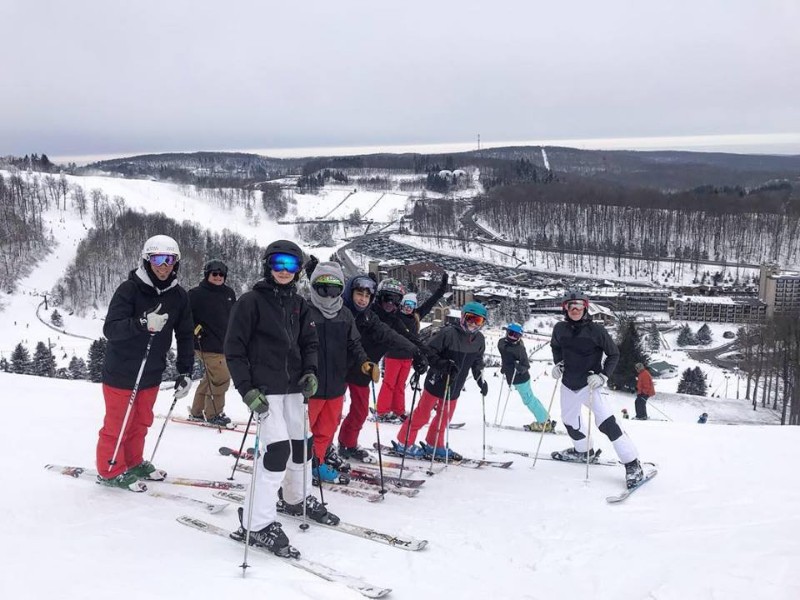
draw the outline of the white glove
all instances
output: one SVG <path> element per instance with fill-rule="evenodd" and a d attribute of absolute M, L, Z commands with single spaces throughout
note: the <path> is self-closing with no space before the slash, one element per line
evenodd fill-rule
<path fill-rule="evenodd" d="M 563 361 L 562 361 L 553 366 L 551 373 L 551 376 L 555 379 L 560 379 L 563 374 Z"/>
<path fill-rule="evenodd" d="M 177 377 L 175 381 L 174 392 L 174 399 L 180 399 L 188 395 L 191 387 L 191 380 L 189 375 L 182 374 Z"/>
<path fill-rule="evenodd" d="M 160 304 L 152 311 L 146 312 L 140 322 L 150 333 L 156 333 L 161 331 L 165 325 L 169 317 L 168 313 L 160 314 L 161 304 Z"/>
<path fill-rule="evenodd" d="M 604 386 L 608 378 L 605 374 L 592 374 L 588 376 L 587 381 L 588 387 L 592 390 L 598 389 Z"/>

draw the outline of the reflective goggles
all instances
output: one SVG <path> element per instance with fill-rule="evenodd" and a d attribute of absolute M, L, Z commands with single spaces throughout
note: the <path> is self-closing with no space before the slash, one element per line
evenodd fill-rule
<path fill-rule="evenodd" d="M 522 337 L 521 333 L 509 330 L 508 329 L 506 334 L 507 338 L 514 341 L 518 340 Z"/>
<path fill-rule="evenodd" d="M 165 264 L 170 266 L 175 264 L 177 257 L 172 254 L 153 254 L 148 256 L 149 263 L 153 266 L 161 266 Z"/>
<path fill-rule="evenodd" d="M 382 303 L 390 303 L 396 306 L 400 305 L 402 300 L 402 296 L 395 293 L 391 293 L 383 292 L 379 295 L 378 300 Z"/>
<path fill-rule="evenodd" d="M 301 261 L 295 256 L 290 254 L 280 253 L 276 253 L 269 256 L 268 260 L 268 264 L 271 270 L 278 272 L 285 271 L 294 274 L 298 273 L 301 268 Z"/>
<path fill-rule="evenodd" d="M 471 313 L 466 313 L 463 318 L 465 324 L 473 324 L 480 328 L 484 325 L 486 320 L 485 317 Z"/>
<path fill-rule="evenodd" d="M 416 309 L 417 305 L 416 301 L 411 300 L 407 300 L 402 302 L 401 307 L 403 310 L 407 310 L 408 312 L 412 312 Z"/>
<path fill-rule="evenodd" d="M 339 284 L 320 282 L 315 282 L 312 287 L 319 296 L 327 298 L 335 298 L 341 295 L 343 291 L 343 286 Z"/>
<path fill-rule="evenodd" d="M 563 305 L 566 310 L 571 310 L 575 308 L 585 309 L 588 305 L 588 302 L 581 300 L 574 300 L 566 302 Z"/>

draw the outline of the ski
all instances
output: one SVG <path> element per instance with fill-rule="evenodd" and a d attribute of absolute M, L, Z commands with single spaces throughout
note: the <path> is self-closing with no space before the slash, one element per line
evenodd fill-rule
<path fill-rule="evenodd" d="M 227 507 L 227 504 L 214 504 L 183 495 L 150 490 L 145 487 L 145 494 L 154 497 L 172 500 L 183 504 L 195 506 L 213 514 L 219 513 Z M 45 465 L 45 468 L 74 478 L 81 478 L 96 481 L 97 472 L 91 469 L 85 469 L 81 467 L 73 467 L 57 465 Z"/>
<path fill-rule="evenodd" d="M 218 432 L 225 431 L 231 431 L 241 433 L 245 433 L 245 425 L 235 425 L 231 422 L 226 426 L 220 426 L 203 421 L 197 421 L 186 418 L 171 416 L 170 421 L 178 423 L 217 430 Z M 165 419 L 166 415 L 157 415 L 157 418 Z M 255 431 L 251 428 L 250 433 Z"/>
<path fill-rule="evenodd" d="M 280 558 L 265 548 L 257 545 L 251 545 L 252 549 L 272 557 L 282 560 L 295 567 L 302 569 L 327 581 L 340 583 L 356 591 L 369 598 L 382 598 L 390 593 L 391 589 L 378 587 L 365 582 L 360 578 L 348 575 L 321 563 L 317 563 L 301 557 L 293 558 Z M 226 538 L 238 543 L 242 543 L 230 537 L 230 532 L 224 529 L 188 516 L 182 516 L 177 519 L 179 523 L 200 531 Z"/>
<path fill-rule="evenodd" d="M 246 485 L 227 481 L 216 481 L 199 479 L 175 477 L 168 477 L 162 481 L 155 481 L 145 480 L 149 483 L 163 483 L 205 488 L 231 490 L 246 490 Z M 46 469 L 58 471 L 63 474 L 75 477 L 85 476 L 90 477 L 96 477 L 98 474 L 96 470 L 88 468 L 58 465 L 45 465 Z"/>
<path fill-rule="evenodd" d="M 498 447 L 487 445 L 486 450 L 494 453 L 501 454 L 512 454 L 529 458 L 534 458 L 534 453 L 530 452 Z M 606 460 L 600 459 L 601 449 L 594 456 L 590 464 L 604 466 L 617 466 L 621 464 L 616 461 Z M 572 462 L 576 464 L 581 464 L 585 465 L 587 461 L 568 461 L 556 458 L 546 453 L 541 453 L 538 457 L 539 460 L 548 460 L 558 462 Z"/>
<path fill-rule="evenodd" d="M 416 551 L 421 550 L 427 546 L 427 540 L 419 540 L 412 538 L 404 538 L 381 532 L 361 526 L 341 521 L 336 525 L 331 525 L 320 523 L 312 522 L 312 526 L 319 526 L 328 529 L 345 533 L 401 549 L 411 551 Z M 235 503 L 244 505 L 244 495 L 240 493 L 220 491 L 213 494 L 215 497 Z M 302 521 L 302 516 L 294 516 L 279 510 L 280 514 L 293 519 Z"/>
<path fill-rule="evenodd" d="M 654 468 L 647 470 L 643 479 L 633 487 L 629 489 L 627 489 L 619 495 L 606 497 L 606 501 L 613 504 L 622 502 L 628 498 L 632 494 L 657 475 L 658 471 Z"/>
<path fill-rule="evenodd" d="M 535 431 L 525 426 L 504 425 L 500 424 L 497 425 L 486 423 L 486 427 L 494 429 L 501 429 L 517 431 L 528 433 L 542 433 L 539 431 Z M 565 431 L 557 430 L 552 430 L 550 431 L 546 431 L 547 434 L 565 435 L 567 433 Z"/>
<path fill-rule="evenodd" d="M 462 422 L 458 423 L 450 423 L 448 426 L 449 429 L 456 430 L 461 429 L 465 427 L 466 423 Z"/>
<path fill-rule="evenodd" d="M 478 468 L 482 466 L 487 466 L 506 469 L 512 465 L 514 461 L 499 461 L 475 459 L 465 457 L 460 460 L 447 460 L 447 464 L 468 468 Z M 404 455 L 395 451 L 392 447 L 381 445 L 380 448 L 382 453 L 392 456 L 401 457 Z M 430 462 L 430 456 L 426 457 L 416 457 L 406 456 L 406 460 L 426 461 Z M 434 462 L 445 463 L 445 458 L 434 458 Z M 377 442 L 373 445 L 377 450 L 378 446 Z"/>

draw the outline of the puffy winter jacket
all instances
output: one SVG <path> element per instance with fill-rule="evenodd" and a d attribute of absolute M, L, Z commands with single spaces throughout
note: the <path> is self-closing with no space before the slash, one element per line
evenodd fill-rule
<path fill-rule="evenodd" d="M 470 370 L 477 381 L 482 375 L 484 366 L 483 359 L 485 348 L 485 339 L 481 332 L 470 333 L 466 331 L 458 324 L 448 324 L 437 332 L 430 340 L 427 347 L 430 366 L 424 385 L 425 390 L 439 398 L 444 398 L 446 394 L 447 375 L 445 369 L 448 360 L 453 360 L 458 370 L 454 379 L 450 381 L 450 399 L 454 400 L 458 398 L 464 386 Z"/>
<path fill-rule="evenodd" d="M 319 341 L 318 388 L 314 398 L 325 399 L 337 398 L 343 395 L 346 389 L 346 377 L 351 366 L 360 370 L 361 365 L 369 359 L 361 344 L 361 338 L 352 313 L 344 306 L 333 319 L 326 319 L 315 306 L 309 305 L 310 313 L 315 323 Z"/>
<path fill-rule="evenodd" d="M 117 288 L 110 302 L 102 332 L 108 341 L 102 376 L 103 383 L 120 389 L 130 389 L 134 387 L 150 336 L 146 327 L 139 322 L 145 313 L 153 310 L 160 304 L 160 313 L 169 315 L 167 322 L 161 331 L 155 334 L 139 385 L 140 389 L 158 385 L 166 368 L 166 355 L 172 344 L 174 331 L 177 342 L 177 356 L 176 367 L 179 373 L 191 373 L 194 360 L 192 348 L 193 326 L 192 315 L 187 293 L 180 285 L 176 284 L 161 292 L 145 281 L 133 270 L 126 281 Z"/>
<path fill-rule="evenodd" d="M 507 338 L 503 338 L 498 341 L 498 348 L 501 358 L 501 372 L 506 378 L 507 382 L 514 384 L 520 384 L 530 380 L 529 366 L 529 359 L 523 341 L 519 340 L 515 342 L 511 342 Z M 513 376 L 513 381 L 510 381 Z"/>
<path fill-rule="evenodd" d="M 203 279 L 197 287 L 190 289 L 188 293 L 195 325 L 202 325 L 199 343 L 195 338 L 195 348 L 209 353 L 223 353 L 223 345 L 231 310 L 236 298 L 234 291 L 226 285 L 214 285 Z"/>
<path fill-rule="evenodd" d="M 446 287 L 443 283 L 437 289 L 429 298 L 410 314 L 406 314 L 400 311 L 393 312 L 397 317 L 397 325 L 392 324 L 392 327 L 406 337 L 413 340 L 420 347 L 421 342 L 417 337 L 412 338 L 404 332 L 418 336 L 420 329 L 420 320 L 427 316 L 435 305 L 444 294 Z M 387 357 L 400 359 L 408 359 L 413 358 L 413 353 L 397 348 L 390 348 L 386 354 Z M 379 312 L 379 316 L 383 319 Z"/>
<path fill-rule="evenodd" d="M 390 347 L 400 347 L 405 349 L 413 355 L 417 350 L 416 345 L 382 322 L 379 318 L 369 307 L 359 312 L 354 313 L 355 322 L 361 337 L 361 343 L 364 350 L 371 361 L 378 363 Z M 367 386 L 371 380 L 370 376 L 362 373 L 359 365 L 353 364 L 347 374 L 346 382 L 361 386 Z M 345 306 L 349 309 L 349 305 L 345 302 Z"/>
<path fill-rule="evenodd" d="M 588 376 L 592 373 L 602 373 L 608 376 L 612 374 L 619 360 L 619 350 L 604 327 L 593 321 L 588 315 L 579 321 L 565 320 L 555 324 L 551 339 L 551 346 L 554 364 L 564 361 L 563 384 L 571 390 L 577 390 L 586 386 Z M 606 357 L 603 362 L 604 353 Z"/>
<path fill-rule="evenodd" d="M 224 351 L 228 368 L 235 386 L 242 396 L 252 389 L 259 388 L 267 394 L 297 393 L 302 391 L 298 381 L 303 374 L 317 372 L 318 352 L 319 344 L 315 324 L 306 301 L 296 293 L 294 284 L 286 286 L 279 286 L 268 280 L 260 280 L 251 291 L 245 293 L 233 306 L 224 343 Z"/>

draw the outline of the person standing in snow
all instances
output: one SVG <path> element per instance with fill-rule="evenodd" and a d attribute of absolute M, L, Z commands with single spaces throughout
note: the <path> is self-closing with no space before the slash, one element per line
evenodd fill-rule
<path fill-rule="evenodd" d="M 534 416 L 535 420 L 524 428 L 532 431 L 552 431 L 556 422 L 550 420 L 547 412 L 532 390 L 529 371 L 530 365 L 526 349 L 522 340 L 523 328 L 519 323 L 511 323 L 505 328 L 506 336 L 498 341 L 498 348 L 501 358 L 501 374 L 504 375 L 509 386 L 513 385 L 519 394 L 524 404 Z"/>
<path fill-rule="evenodd" d="M 288 513 L 301 515 L 305 506 L 308 517 L 320 522 L 335 523 L 339 520 L 311 495 L 304 498 L 303 493 L 307 486 L 312 453 L 310 436 L 305 442 L 305 401 L 317 392 L 318 339 L 315 324 L 306 301 L 296 293 L 296 283 L 300 276 L 303 258 L 302 250 L 292 241 L 279 240 L 269 244 L 263 258 L 263 279 L 259 281 L 233 305 L 224 344 L 225 356 L 234 385 L 248 407 L 259 421 L 260 447 L 256 449 L 255 476 L 252 504 L 250 494 L 246 496 L 244 509 L 239 511 L 240 528 L 234 535 L 245 539 L 245 531 L 250 530 L 250 543 L 261 546 L 280 556 L 291 556 L 292 549 L 277 517 L 276 501 L 282 485 L 281 509 Z M 245 524 L 244 515 L 251 515 L 250 523 Z"/>
<path fill-rule="evenodd" d="M 353 315 L 361 338 L 361 343 L 371 363 L 377 363 L 391 347 L 399 347 L 415 355 L 415 360 L 421 361 L 420 352 L 414 343 L 394 330 L 383 322 L 370 307 L 375 296 L 377 287 L 375 281 L 367 275 L 359 274 L 349 280 L 345 287 L 343 302 Z M 346 377 L 350 398 L 349 410 L 341 425 L 338 436 L 338 455 L 340 459 L 352 459 L 363 461 L 369 456 L 368 451 L 358 445 L 359 435 L 368 414 L 370 392 L 369 385 L 377 383 L 380 376 L 379 369 L 375 368 L 368 373 L 364 372 L 361 365 L 355 364 L 350 367 Z"/>
<path fill-rule="evenodd" d="M 376 306 L 376 312 L 380 318 L 398 332 L 419 345 L 420 320 L 429 314 L 432 309 L 445 293 L 449 275 L 445 271 L 435 292 L 420 306 L 417 302 L 417 294 L 405 293 L 397 304 L 397 295 L 390 292 L 382 294 L 379 288 Z M 405 406 L 405 392 L 407 379 L 412 366 L 413 353 L 394 347 L 387 350 L 384 360 L 384 376 L 377 402 L 377 411 L 379 420 L 392 422 L 403 421 L 407 418 Z M 428 366 L 422 360 L 415 371 L 422 375 Z"/>
<path fill-rule="evenodd" d="M 591 407 L 599 430 L 609 438 L 621 462 L 626 466 L 626 485 L 633 488 L 644 476 L 635 446 L 618 424 L 609 405 L 600 392 L 617 365 L 619 358 L 619 350 L 604 327 L 594 322 L 589 314 L 589 301 L 587 296 L 577 291 L 569 291 L 562 302 L 564 320 L 556 324 L 552 332 L 551 346 L 554 365 L 551 375 L 556 379 L 561 379 L 560 395 L 562 420 L 574 445 L 564 451 L 552 453 L 554 458 L 579 462 L 587 460 L 594 452 L 588 445 L 587 439 L 588 427 L 581 415 L 581 406 Z"/>
<path fill-rule="evenodd" d="M 105 485 L 144 492 L 147 488 L 140 480 L 163 480 L 167 473 L 142 458 L 146 434 L 154 419 L 153 408 L 167 363 L 166 359 L 174 333 L 177 341 L 177 369 L 180 374 L 175 381 L 175 398 L 182 398 L 188 394 L 191 384 L 190 376 L 193 366 L 192 341 L 193 321 L 187 293 L 177 282 L 181 256 L 177 242 L 167 235 L 156 235 L 146 240 L 141 253 L 141 263 L 116 290 L 110 302 L 102 331 L 108 342 L 102 372 L 103 393 L 106 410 L 96 449 L 97 481 Z M 135 387 L 136 393 L 131 405 L 131 397 Z"/>
<path fill-rule="evenodd" d="M 361 345 L 361 338 L 352 313 L 344 307 L 342 295 L 345 279 L 341 266 L 334 262 L 314 262 L 307 267 L 311 288 L 310 300 L 311 304 L 310 313 L 315 323 L 319 341 L 318 390 L 309 401 L 310 428 L 313 433 L 314 451 L 317 463 L 313 470 L 315 477 L 326 482 L 348 482 L 348 477 L 342 473 L 346 464 L 336 454 L 331 443 L 341 419 L 345 392 L 347 387 L 346 376 L 350 365 L 357 365 L 363 374 L 368 375 L 379 372 L 378 366 L 370 360 Z"/>
<path fill-rule="evenodd" d="M 204 277 L 198 286 L 189 290 L 189 297 L 195 324 L 195 354 L 204 366 L 205 374 L 197 387 L 190 413 L 190 420 L 206 421 L 219 427 L 226 427 L 231 421 L 224 413 L 225 395 L 230 383 L 230 375 L 223 351 L 223 345 L 232 306 L 236 299 L 234 291 L 225 284 L 229 268 L 223 261 L 215 259 L 207 262 L 204 268 Z"/>
<path fill-rule="evenodd" d="M 487 318 L 487 310 L 482 304 L 472 301 L 462 306 L 460 324 L 449 324 L 433 335 L 428 345 L 430 367 L 424 383 L 424 390 L 415 409 L 399 430 L 396 441 L 392 441 L 394 449 L 399 453 L 416 458 L 434 455 L 437 459 L 461 460 L 461 455 L 449 449 L 445 444 L 446 432 L 470 370 L 484 398 L 488 392 L 488 384 L 483 377 L 485 340 L 481 332 Z M 434 408 L 436 413 L 426 435 L 426 443 L 414 444 L 418 431 L 429 422 Z"/>
<path fill-rule="evenodd" d="M 637 372 L 637 386 L 636 390 L 637 394 L 635 401 L 635 418 L 641 420 L 648 420 L 646 405 L 648 398 L 655 395 L 654 383 L 651 375 L 648 369 L 641 363 L 635 363 L 635 369 Z"/>

